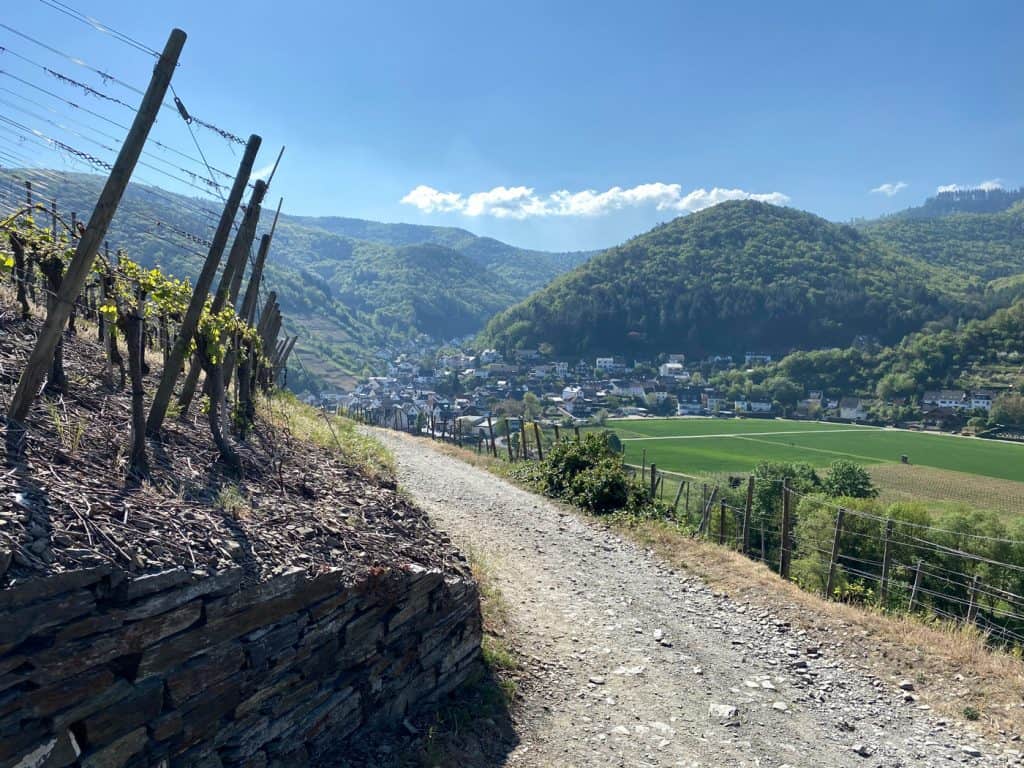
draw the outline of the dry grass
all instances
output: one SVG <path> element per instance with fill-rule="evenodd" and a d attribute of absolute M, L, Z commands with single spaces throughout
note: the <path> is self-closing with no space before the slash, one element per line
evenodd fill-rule
<path fill-rule="evenodd" d="M 887 464 L 868 467 L 873 482 L 880 488 L 882 500 L 887 502 L 906 501 L 919 501 L 944 507 L 962 505 L 975 509 L 989 510 L 1008 516 L 1018 516 L 1024 508 L 1024 483 L 916 465 Z"/>
<path fill-rule="evenodd" d="M 299 401 L 293 394 L 276 389 L 272 396 L 258 400 L 262 416 L 279 428 L 286 428 L 299 439 L 306 440 L 328 450 L 341 455 L 346 462 L 361 469 L 371 478 L 389 485 L 394 485 L 395 471 L 394 458 L 380 442 L 360 431 L 357 424 L 349 419 L 329 414 Z"/>
<path fill-rule="evenodd" d="M 1018 655 L 988 649 L 980 632 L 946 623 L 926 623 L 914 616 L 885 614 L 874 610 L 827 601 L 785 581 L 767 567 L 730 550 L 693 539 L 662 523 L 647 522 L 623 527 L 628 535 L 677 567 L 690 570 L 730 596 L 779 612 L 784 611 L 804 628 L 827 628 L 854 638 L 865 668 L 880 678 L 895 681 L 913 678 L 922 700 L 938 712 L 959 719 L 979 717 L 979 726 L 987 732 L 1020 733 L 1024 730 L 1024 666 Z"/>

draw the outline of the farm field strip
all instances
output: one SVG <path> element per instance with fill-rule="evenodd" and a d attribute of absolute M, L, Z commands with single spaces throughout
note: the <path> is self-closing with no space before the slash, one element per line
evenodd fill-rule
<path fill-rule="evenodd" d="M 759 436 L 794 435 L 805 435 L 812 431 L 806 430 L 790 430 L 788 431 L 772 431 L 760 432 L 705 434 L 634 437 L 628 438 L 632 441 L 677 440 L 688 440 L 712 438 L 731 438 L 748 439 Z M 814 430 L 813 434 L 841 432 L 849 432 L 850 428 Z"/>
<path fill-rule="evenodd" d="M 814 447 L 806 445 L 800 445 L 799 449 L 829 454 L 833 456 L 854 458 L 863 461 L 874 463 L 885 463 L 892 460 L 889 459 L 871 456 L 844 451 Z M 734 435 L 734 439 L 745 440 L 771 445 L 787 446 L 787 443 L 777 441 L 760 439 L 746 435 Z"/>
<path fill-rule="evenodd" d="M 1024 446 L 980 439 L 885 428 L 817 422 L 705 419 L 616 420 L 608 424 L 624 442 L 627 461 L 632 463 L 653 462 L 664 470 L 691 473 L 748 472 L 763 460 L 800 461 L 823 467 L 836 458 L 848 458 L 863 464 L 878 465 L 900 464 L 902 456 L 908 456 L 910 464 L 972 476 L 1024 482 Z"/>

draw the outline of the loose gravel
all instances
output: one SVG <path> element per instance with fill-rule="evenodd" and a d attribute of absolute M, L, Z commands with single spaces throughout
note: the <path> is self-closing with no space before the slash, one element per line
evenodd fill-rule
<path fill-rule="evenodd" d="M 1024 765 L 1017 743 L 988 744 L 966 724 L 942 719 L 917 700 L 911 680 L 899 684 L 877 678 L 865 664 L 857 631 L 840 626 L 810 632 L 791 622 L 783 601 L 772 611 L 719 594 L 694 575 L 676 571 L 650 552 L 562 506 L 518 488 L 486 472 L 433 450 L 427 442 L 380 430 L 375 434 L 395 453 L 400 485 L 461 548 L 484 560 L 508 606 L 517 648 L 532 676 L 515 716 L 520 745 L 505 760 L 509 766 L 817 766 L 874 766 Z"/>

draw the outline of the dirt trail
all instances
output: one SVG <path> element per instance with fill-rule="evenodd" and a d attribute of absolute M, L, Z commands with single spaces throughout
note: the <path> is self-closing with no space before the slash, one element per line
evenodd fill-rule
<path fill-rule="evenodd" d="M 513 766 L 876 766 L 1021 765 L 1020 754 L 985 743 L 964 724 L 944 721 L 890 682 L 878 680 L 865 670 L 855 632 L 831 631 L 813 634 L 790 627 L 783 604 L 773 613 L 715 593 L 698 578 L 672 569 L 650 553 L 557 505 L 430 448 L 428 443 L 393 433 L 377 432 L 396 456 L 400 484 L 460 546 L 483 557 L 508 604 L 518 650 L 524 655 L 533 675 L 516 720 L 521 743 L 503 764 Z"/>

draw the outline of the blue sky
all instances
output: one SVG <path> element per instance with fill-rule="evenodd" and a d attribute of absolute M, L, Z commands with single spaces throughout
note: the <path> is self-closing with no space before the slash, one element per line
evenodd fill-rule
<path fill-rule="evenodd" d="M 174 85 L 191 112 L 243 136 L 255 131 L 265 137 L 261 168 L 286 144 L 287 151 L 270 196 L 284 195 L 286 212 L 461 226 L 520 245 L 553 249 L 592 248 L 614 244 L 657 223 L 725 198 L 756 194 L 837 220 L 876 215 L 917 204 L 940 186 L 991 181 L 1014 187 L 1024 182 L 1024 71 L 1019 54 L 1024 5 L 1018 2 L 707 3 L 695 2 L 293 2 L 183 0 L 158 6 L 133 0 L 68 0 L 76 8 L 158 49 L 173 25 L 190 33 Z M 145 84 L 152 59 L 33 0 L 25 0 L 0 20 L 133 83 Z M 136 102 L 139 98 L 0 29 L 0 44 Z M 197 130 L 197 137 L 214 166 L 234 172 L 236 151 L 213 133 Z M 194 150 L 182 123 L 166 112 L 155 135 L 181 150 Z M 0 53 L 0 68 L 30 77 L 32 66 Z M 104 113 L 112 107 L 78 93 L 78 101 Z M 34 73 L 29 79 L 53 89 L 64 85 Z M 175 188 L 175 183 L 151 172 L 141 178 Z M 77 167 L 64 156 L 47 160 L 58 167 Z"/>

